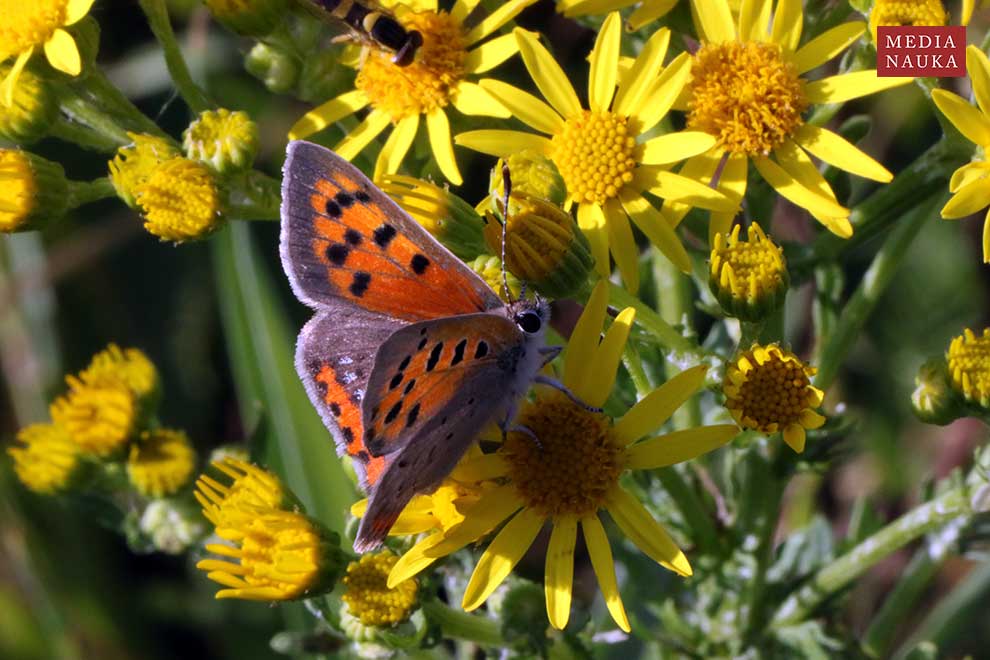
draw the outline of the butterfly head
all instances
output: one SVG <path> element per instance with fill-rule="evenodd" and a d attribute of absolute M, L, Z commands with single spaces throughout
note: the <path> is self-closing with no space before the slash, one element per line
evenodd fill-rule
<path fill-rule="evenodd" d="M 523 333 L 529 336 L 542 335 L 550 319 L 550 308 L 548 302 L 541 297 L 537 296 L 532 299 L 521 298 L 511 303 L 507 307 L 509 317 Z"/>

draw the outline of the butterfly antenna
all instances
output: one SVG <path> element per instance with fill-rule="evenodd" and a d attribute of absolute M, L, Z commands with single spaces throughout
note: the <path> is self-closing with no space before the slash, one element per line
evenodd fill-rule
<path fill-rule="evenodd" d="M 511 190 L 511 180 L 509 167 L 507 163 L 503 161 L 502 170 L 504 192 L 503 205 L 503 216 L 501 232 L 501 271 L 504 294 L 507 301 L 512 302 L 511 295 L 507 279 L 506 262 L 506 256 L 505 256 L 507 236 L 507 226 L 509 218 L 509 201 Z"/>

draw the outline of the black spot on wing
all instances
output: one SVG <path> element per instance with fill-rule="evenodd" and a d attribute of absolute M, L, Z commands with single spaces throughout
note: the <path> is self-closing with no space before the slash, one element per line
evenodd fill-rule
<path fill-rule="evenodd" d="M 437 366 L 444 346 L 444 342 L 439 342 L 434 347 L 431 352 L 426 365 L 426 371 L 429 372 L 433 370 Z"/>
<path fill-rule="evenodd" d="M 373 235 L 373 241 L 384 251 L 397 234 L 396 230 L 393 226 L 386 223 L 374 230 Z"/>
<path fill-rule="evenodd" d="M 371 199 L 369 195 L 365 191 L 361 190 L 356 192 L 355 196 L 358 201 L 362 203 L 368 203 Z"/>
<path fill-rule="evenodd" d="M 334 417 L 339 417 L 341 414 L 341 410 L 340 405 L 334 402 L 329 405 L 330 410 Z"/>
<path fill-rule="evenodd" d="M 403 379 L 404 374 L 400 371 L 394 375 L 389 384 L 389 391 L 393 390 L 400 385 Z"/>
<path fill-rule="evenodd" d="M 341 433 L 348 444 L 349 444 L 353 441 L 354 437 L 353 430 L 349 427 L 341 427 Z"/>
<path fill-rule="evenodd" d="M 398 367 L 399 371 L 404 371 L 408 366 L 411 360 L 412 356 L 408 354 L 402 361 Z"/>
<path fill-rule="evenodd" d="M 350 194 L 344 191 L 341 191 L 336 194 L 335 198 L 337 203 L 343 208 L 347 208 L 354 204 L 354 197 Z"/>
<path fill-rule="evenodd" d="M 344 234 L 344 238 L 347 243 L 353 246 L 358 246 L 362 243 L 363 239 L 361 233 L 356 230 L 352 229 L 347 229 Z"/>
<path fill-rule="evenodd" d="M 404 389 L 404 394 L 407 395 L 410 393 L 415 386 L 416 382 L 416 379 L 411 379 L 406 385 Z"/>
<path fill-rule="evenodd" d="M 417 347 L 417 350 L 423 350 L 425 347 L 428 341 L 427 337 L 423 337 L 419 343 Z"/>
<path fill-rule="evenodd" d="M 339 218 L 342 214 L 342 210 L 339 204 L 333 200 L 327 200 L 325 207 L 326 214 L 330 217 L 335 218 Z"/>
<path fill-rule="evenodd" d="M 481 339 L 478 344 L 475 351 L 474 356 L 475 359 L 479 359 L 484 357 L 489 353 L 489 348 L 488 343 Z"/>
<path fill-rule="evenodd" d="M 415 254 L 410 261 L 410 266 L 417 275 L 423 275 L 430 264 L 429 258 L 421 254 Z"/>
<path fill-rule="evenodd" d="M 355 457 L 363 462 L 367 462 L 371 459 L 369 453 L 365 450 L 359 450 L 355 455 Z"/>
<path fill-rule="evenodd" d="M 418 402 L 408 413 L 405 426 L 408 428 L 412 426 L 416 422 L 420 409 L 420 405 Z"/>
<path fill-rule="evenodd" d="M 326 253 L 327 259 L 332 263 L 338 266 L 342 266 L 345 263 L 351 249 L 345 243 L 333 243 L 327 248 Z"/>
<path fill-rule="evenodd" d="M 462 360 L 463 362 L 464 354 L 467 344 L 467 339 L 462 339 L 455 347 L 454 355 L 451 361 L 450 365 L 453 366 L 459 364 Z"/>
<path fill-rule="evenodd" d="M 357 297 L 362 297 L 367 290 L 371 280 L 371 276 L 369 273 L 362 271 L 358 271 L 353 274 L 352 282 L 349 289 L 352 294 Z"/>
<path fill-rule="evenodd" d="M 387 413 L 384 420 L 385 424 L 389 424 L 395 420 L 395 419 L 401 411 L 402 407 L 402 400 L 399 400 Z"/>

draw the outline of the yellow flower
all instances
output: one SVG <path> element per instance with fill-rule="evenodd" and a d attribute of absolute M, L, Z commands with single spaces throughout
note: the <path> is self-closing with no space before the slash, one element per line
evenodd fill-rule
<path fill-rule="evenodd" d="M 399 558 L 387 549 L 381 552 L 365 554 L 359 560 L 350 562 L 342 579 L 345 588 L 341 598 L 346 605 L 350 614 L 360 621 L 363 625 L 381 627 L 397 625 L 409 617 L 417 601 L 418 586 L 415 580 L 408 579 L 390 588 L 386 584 L 389 573 Z"/>
<path fill-rule="evenodd" d="M 540 393 L 536 401 L 525 404 L 517 420 L 539 437 L 539 445 L 527 433 L 511 432 L 502 448 L 488 457 L 486 479 L 501 479 L 501 484 L 484 493 L 465 513 L 464 521 L 450 529 L 429 534 L 400 559 L 388 578 L 391 586 L 418 573 L 434 561 L 476 541 L 505 522 L 479 560 L 461 602 L 466 611 L 478 608 L 507 576 L 548 521 L 552 527 L 545 567 L 545 592 L 550 623 L 561 630 L 569 620 L 576 536 L 580 526 L 610 614 L 623 630 L 629 631 L 629 624 L 620 598 L 611 551 L 598 513 L 604 508 L 619 527 L 643 552 L 663 566 L 684 577 L 693 573 L 686 557 L 644 506 L 618 482 L 624 470 L 654 469 L 692 459 L 728 442 L 739 431 L 735 425 L 710 426 L 672 432 L 636 442 L 658 430 L 675 410 L 703 385 L 705 366 L 685 370 L 641 400 L 617 421 L 587 410 L 559 392 Z M 564 384 L 590 406 L 601 406 L 612 388 L 620 358 L 635 316 L 633 308 L 623 310 L 599 342 L 607 307 L 607 284 L 598 284 L 572 334 L 564 359 Z"/>
<path fill-rule="evenodd" d="M 614 0 L 558 0 L 556 4 L 557 11 L 568 17 L 578 17 L 588 15 L 598 15 L 639 4 L 629 16 L 626 22 L 626 29 L 632 31 L 638 30 L 644 26 L 667 15 L 676 5 L 678 0 Z"/>
<path fill-rule="evenodd" d="M 910 77 L 877 77 L 875 70 L 864 70 L 808 81 L 802 76 L 834 58 L 863 34 L 866 26 L 860 22 L 844 23 L 828 30 L 799 48 L 804 18 L 800 0 L 781 0 L 771 21 L 769 0 L 741 4 L 738 20 L 734 20 L 728 0 L 692 0 L 692 12 L 702 45 L 693 58 L 692 79 L 686 93 L 687 127 L 708 132 L 718 140 L 713 148 L 685 163 L 680 174 L 708 181 L 720 169 L 718 188 L 739 202 L 746 192 L 748 161 L 752 161 L 759 173 L 781 196 L 803 208 L 833 233 L 846 238 L 852 235 L 848 209 L 842 206 L 808 154 L 851 173 L 881 182 L 891 181 L 892 175 L 886 168 L 834 132 L 805 122 L 802 114 L 814 104 L 840 103 L 910 82 Z M 727 232 L 735 212 L 712 214 L 710 237 Z M 689 208 L 669 201 L 664 209 L 672 219 L 679 223 Z"/>
<path fill-rule="evenodd" d="M 69 436 L 84 452 L 102 457 L 109 457 L 121 451 L 135 432 L 139 416 L 134 393 L 120 382 L 109 382 L 91 385 L 70 375 L 67 379 L 70 388 L 68 393 L 57 398 L 50 406 L 51 417 L 55 424 L 65 429 Z"/>
<path fill-rule="evenodd" d="M 467 264 L 474 271 L 488 284 L 488 286 L 507 302 L 518 299 L 521 293 L 521 282 L 509 271 L 505 269 L 504 273 L 509 291 L 508 297 L 504 289 L 502 263 L 499 257 L 487 255 L 482 255 Z"/>
<path fill-rule="evenodd" d="M 743 352 L 727 366 L 722 388 L 727 398 L 726 405 L 733 417 L 742 427 L 773 435 L 782 430 L 784 441 L 796 452 L 801 453 L 805 447 L 806 430 L 820 428 L 826 419 L 814 411 L 823 401 L 823 392 L 811 385 L 810 379 L 817 371 L 808 366 L 792 353 L 775 345 L 762 346 L 754 344 L 749 350 Z"/>
<path fill-rule="evenodd" d="M 90 386 L 110 382 L 120 382 L 127 386 L 139 400 L 152 400 L 156 398 L 159 390 L 159 378 L 157 370 L 154 365 L 143 352 L 135 348 L 122 349 L 112 342 L 108 347 L 94 356 L 86 369 L 79 373 L 79 379 Z"/>
<path fill-rule="evenodd" d="M 169 140 L 155 136 L 145 134 L 127 133 L 133 142 L 120 148 L 108 165 L 110 179 L 119 197 L 132 208 L 136 208 L 136 192 L 160 167 L 165 162 L 182 155 L 179 149 Z"/>
<path fill-rule="evenodd" d="M 963 135 L 979 147 L 979 156 L 973 161 L 962 166 L 955 171 L 950 179 L 949 190 L 953 195 L 940 212 L 943 219 L 956 219 L 966 217 L 990 205 L 990 163 L 984 154 L 990 145 L 990 74 L 990 61 L 980 49 L 972 45 L 967 47 L 967 68 L 978 107 L 974 107 L 958 95 L 938 88 L 932 92 L 932 98 L 938 108 Z M 983 263 L 990 263 L 990 209 L 983 224 Z"/>
<path fill-rule="evenodd" d="M 436 10 L 436 1 L 417 2 L 420 12 L 400 14 L 399 18 L 405 28 L 420 31 L 424 41 L 411 65 L 399 66 L 391 62 L 391 54 L 372 50 L 367 53 L 359 67 L 355 90 L 343 94 L 306 114 L 290 130 L 289 139 L 304 138 L 370 105 L 372 111 L 333 150 L 350 161 L 390 124 L 395 126 L 378 155 L 373 177 L 376 181 L 385 173 L 395 173 L 416 137 L 421 115 L 425 118 L 429 139 L 436 162 L 447 179 L 458 186 L 463 182 L 455 159 L 446 107 L 452 105 L 465 115 L 506 117 L 510 114 L 483 88 L 467 78 L 485 73 L 503 62 L 517 51 L 512 35 L 501 36 L 469 50 L 504 25 L 536 0 L 509 0 L 471 28 L 463 24 L 480 0 L 457 0 L 450 12 Z"/>
<path fill-rule="evenodd" d="M 229 456 L 211 464 L 214 469 L 222 473 L 232 481 L 227 485 L 206 474 L 203 474 L 197 479 L 195 497 L 202 507 L 204 516 L 216 526 L 220 526 L 226 510 L 271 509 L 286 509 L 298 506 L 298 502 L 292 493 L 286 489 L 276 475 L 240 459 Z"/>
<path fill-rule="evenodd" d="M 643 196 L 643 192 L 712 209 L 729 211 L 736 207 L 732 201 L 699 182 L 667 171 L 670 165 L 710 149 L 716 140 L 700 131 L 683 131 L 639 141 L 663 119 L 690 74 L 688 54 L 678 57 L 664 70 L 662 64 L 671 35 L 668 29 L 658 30 L 648 41 L 631 69 L 633 73 L 619 80 L 621 25 L 617 12 L 606 18 L 590 56 L 589 109 L 583 108 L 564 71 L 532 33 L 516 29 L 515 33 L 527 70 L 550 105 L 524 91 L 499 81 L 485 81 L 481 84 L 521 121 L 549 137 L 511 130 L 476 130 L 458 135 L 455 142 L 481 152 L 503 157 L 527 148 L 550 157 L 564 180 L 571 203 L 576 203 L 578 224 L 589 240 L 598 271 L 603 277 L 610 273 L 609 251 L 610 247 L 627 288 L 638 289 L 638 254 L 629 219 L 681 270 L 690 272 L 691 260 L 668 220 Z"/>
<path fill-rule="evenodd" d="M 782 250 L 769 239 L 755 221 L 747 231 L 747 241 L 740 240 L 740 224 L 733 227 L 731 234 L 717 234 L 710 258 L 710 288 L 726 312 L 743 320 L 756 321 L 763 318 L 782 304 L 789 285 L 789 279 Z"/>
<path fill-rule="evenodd" d="M 946 358 L 951 385 L 967 401 L 986 408 L 990 406 L 990 328 L 985 328 L 979 336 L 967 327 L 963 334 L 954 338 L 946 354 Z"/>
<path fill-rule="evenodd" d="M 962 0 L 962 8 L 961 25 L 968 25 L 972 17 L 972 15 L 977 5 L 982 9 L 987 7 L 988 0 Z"/>
<path fill-rule="evenodd" d="M 127 472 L 131 483 L 142 496 L 159 498 L 174 495 L 189 483 L 195 469 L 196 455 L 187 435 L 181 431 L 166 429 L 157 429 L 143 432 L 138 441 L 131 446 L 127 464 Z"/>
<path fill-rule="evenodd" d="M 46 136 L 59 114 L 59 104 L 53 97 L 48 82 L 26 69 L 21 74 L 10 103 L 6 104 L 0 103 L 0 136 L 20 145 L 30 144 Z M 8 72 L 9 67 L 0 66 L 0 78 L 4 78 Z"/>
<path fill-rule="evenodd" d="M 145 217 L 144 227 L 147 231 L 163 240 L 179 242 L 204 238 L 220 227 L 223 218 L 220 212 L 220 196 L 214 176 L 206 166 L 198 162 L 180 157 L 165 161 L 142 183 L 135 187 L 135 198 Z"/>
<path fill-rule="evenodd" d="M 874 42 L 877 42 L 878 26 L 944 26 L 947 21 L 947 14 L 941 0 L 876 0 L 869 14 L 869 26 Z"/>
<path fill-rule="evenodd" d="M 499 159 L 491 172 L 489 186 L 491 210 L 501 213 L 501 204 L 505 199 L 503 165 L 507 165 L 510 173 L 510 184 L 511 192 L 523 192 L 534 197 L 544 199 L 558 205 L 563 205 L 567 198 L 566 184 L 553 162 L 546 156 L 533 150 L 526 149 L 508 154 L 504 159 Z"/>
<path fill-rule="evenodd" d="M 38 47 L 43 47 L 48 62 L 56 69 L 72 76 L 79 75 L 82 65 L 80 55 L 74 39 L 64 28 L 74 24 L 86 16 L 94 0 L 36 0 L 31 2 L 8 2 L 4 4 L 3 20 L 0 24 L 0 63 L 16 56 L 16 60 L 0 86 L 0 101 L 9 107 L 12 103 L 14 88 L 28 60 Z"/>
<path fill-rule="evenodd" d="M 14 149 L 0 149 L 0 232 L 7 233 L 35 229 L 41 222 L 62 216 L 67 207 L 68 185 L 61 165 L 27 152 Z"/>
<path fill-rule="evenodd" d="M 243 170 L 251 167 L 258 150 L 259 142 L 258 127 L 246 113 L 222 108 L 203 112 L 183 133 L 183 146 L 188 158 L 200 161 L 208 165 L 215 171 L 222 174 Z"/>
<path fill-rule="evenodd" d="M 40 494 L 52 494 L 69 490 L 83 465 L 80 447 L 71 440 L 67 432 L 61 427 L 51 424 L 33 424 L 20 430 L 17 435 L 17 445 L 6 450 L 13 460 L 13 468 L 19 480 L 29 489 Z"/>

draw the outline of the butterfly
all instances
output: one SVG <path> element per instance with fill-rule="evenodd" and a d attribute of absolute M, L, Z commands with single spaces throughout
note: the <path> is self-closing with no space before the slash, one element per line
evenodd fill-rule
<path fill-rule="evenodd" d="M 436 489 L 490 421 L 501 421 L 503 430 L 532 382 L 541 382 L 540 368 L 560 350 L 545 345 L 544 331 L 549 320 L 549 305 L 539 298 L 503 302 L 482 279 L 453 255 L 355 167 L 326 148 L 300 140 L 288 144 L 282 187 L 280 252 L 283 266 L 296 297 L 316 312 L 298 335 L 295 366 L 310 398 L 333 437 L 339 454 L 349 456 L 370 499 L 353 547 L 361 553 L 379 546 L 407 503 L 416 494 Z"/>

